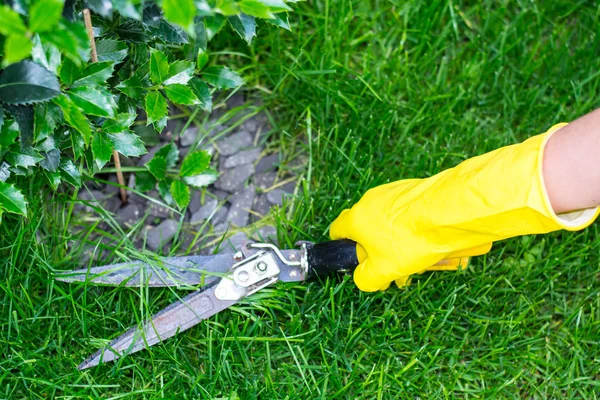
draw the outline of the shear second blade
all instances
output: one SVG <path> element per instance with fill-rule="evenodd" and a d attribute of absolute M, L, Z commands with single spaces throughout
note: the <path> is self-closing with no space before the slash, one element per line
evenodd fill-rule
<path fill-rule="evenodd" d="M 204 291 L 195 292 L 174 303 L 153 317 L 151 321 L 145 324 L 142 328 L 134 327 L 94 354 L 78 366 L 80 370 L 92 367 L 144 349 L 162 341 L 190 328 L 204 320 L 234 304 L 236 300 L 218 300 L 214 294 L 214 286 Z"/>
<path fill-rule="evenodd" d="M 62 272 L 56 276 L 57 280 L 68 282 L 87 282 L 95 284 L 133 286 L 143 285 L 153 287 L 197 285 L 202 284 L 207 286 L 213 283 L 230 268 L 233 262 L 231 255 L 213 255 L 209 256 L 191 256 L 166 258 L 156 262 L 148 263 L 137 261 L 114 264 L 86 269 Z"/>

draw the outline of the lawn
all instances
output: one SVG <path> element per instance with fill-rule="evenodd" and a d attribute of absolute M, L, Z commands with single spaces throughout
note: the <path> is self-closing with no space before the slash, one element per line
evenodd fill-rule
<path fill-rule="evenodd" d="M 265 398 L 380 398 L 597 398 L 600 391 L 600 243 L 598 222 L 583 232 L 517 238 L 496 244 L 490 254 L 474 260 L 467 271 L 455 273 L 429 273 L 416 277 L 409 288 L 362 294 L 348 276 L 301 284 L 277 284 L 163 344 L 100 367 L 80 372 L 75 367 L 101 344 L 182 295 L 166 289 L 100 288 L 54 282 L 52 271 L 83 267 L 76 245 L 95 224 L 72 219 L 73 195 L 65 192 L 47 200 L 29 194 L 33 214 L 25 221 L 4 216 L 0 234 L 0 398 Z M 217 39 L 248 79 L 247 91 L 267 104 L 277 128 L 272 146 L 280 146 L 289 158 L 305 156 L 309 159 L 300 197 L 276 215 L 281 242 L 291 247 L 296 240 L 327 241 L 329 224 L 369 188 L 392 180 L 430 176 L 466 159 L 543 132 L 556 122 L 569 121 L 600 106 L 600 8 L 592 2 L 460 1 L 326 1 L 297 3 L 290 17 L 292 33 L 264 25 L 251 48 L 232 35 Z M 112 255 L 115 261 L 131 245 L 122 231 L 107 232 L 124 242 Z"/>

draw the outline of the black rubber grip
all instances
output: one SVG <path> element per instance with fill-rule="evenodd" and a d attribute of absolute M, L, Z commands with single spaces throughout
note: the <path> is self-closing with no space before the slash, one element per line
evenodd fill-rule
<path fill-rule="evenodd" d="M 358 264 L 356 249 L 356 242 L 346 239 L 341 239 L 312 245 L 307 248 L 307 259 L 310 273 L 318 276 L 322 276 L 338 272 L 350 272 L 354 270 Z"/>

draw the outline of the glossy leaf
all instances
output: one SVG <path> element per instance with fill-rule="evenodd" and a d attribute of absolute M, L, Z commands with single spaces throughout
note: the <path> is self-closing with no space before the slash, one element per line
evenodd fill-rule
<path fill-rule="evenodd" d="M 166 179 L 158 182 L 158 191 L 161 196 L 165 202 L 167 204 L 172 207 L 176 206 L 176 204 L 170 192 L 171 178 Z"/>
<path fill-rule="evenodd" d="M 27 30 L 19 14 L 14 11 L 7 5 L 2 5 L 0 8 L 0 34 L 7 36 L 10 35 L 24 35 Z"/>
<path fill-rule="evenodd" d="M 289 23 L 288 14 L 286 13 L 281 13 L 279 14 L 275 14 L 275 18 L 271 19 L 268 19 L 265 21 L 273 25 L 280 27 L 289 31 L 291 31 L 291 28 Z"/>
<path fill-rule="evenodd" d="M 204 25 L 207 38 L 208 41 L 212 40 L 212 39 L 224 26 L 226 22 L 226 18 L 219 14 L 214 14 L 216 15 L 205 17 L 203 20 Z"/>
<path fill-rule="evenodd" d="M 226 67 L 222 66 L 212 66 L 205 69 L 202 74 L 203 79 L 208 83 L 215 87 L 219 89 L 226 89 L 235 88 L 241 86 L 244 82 L 242 78 L 235 72 Z"/>
<path fill-rule="evenodd" d="M 114 147 L 117 151 L 125 156 L 130 157 L 137 157 L 146 153 L 147 153 L 143 143 L 138 136 L 131 132 L 123 132 L 115 134 L 107 134 L 108 138 L 114 143 Z"/>
<path fill-rule="evenodd" d="M 194 19 L 196 12 L 196 6 L 193 0 L 163 0 L 162 6 L 165 18 L 169 21 L 182 27 L 187 32 L 193 33 L 194 23 Z"/>
<path fill-rule="evenodd" d="M 70 58 L 65 59 L 60 67 L 60 71 L 59 73 L 61 81 L 67 86 L 71 86 L 80 74 L 81 70 L 80 66 L 76 65 Z"/>
<path fill-rule="evenodd" d="M 166 160 L 166 168 L 169 169 L 174 167 L 177 163 L 179 159 L 179 151 L 177 147 L 174 143 L 169 143 L 161 148 L 155 155 L 162 157 Z"/>
<path fill-rule="evenodd" d="M 243 0 L 239 2 L 239 6 L 242 12 L 249 15 L 256 17 L 267 19 L 274 19 L 274 14 L 269 7 L 260 1 L 256 0 Z"/>
<path fill-rule="evenodd" d="M 194 73 L 194 63 L 187 61 L 176 61 L 169 66 L 168 74 L 165 76 L 164 85 L 179 84 L 186 84 L 193 77 Z"/>
<path fill-rule="evenodd" d="M 19 126 L 20 136 L 20 146 L 22 150 L 28 150 L 32 146 L 34 134 L 34 108 L 30 105 L 12 105 L 6 104 L 4 106 L 7 111 L 12 114 Z"/>
<path fill-rule="evenodd" d="M 199 104 L 200 102 L 195 95 L 191 89 L 185 85 L 179 84 L 172 84 L 164 88 L 167 96 L 173 103 L 184 105 L 192 105 Z"/>
<path fill-rule="evenodd" d="M 239 8 L 237 4 L 234 0 L 217 0 L 216 5 L 217 11 L 221 14 L 225 15 L 226 16 L 230 16 L 237 15 L 239 12 Z"/>
<path fill-rule="evenodd" d="M 212 99 L 210 91 L 206 83 L 198 78 L 194 78 L 189 82 L 189 86 L 192 90 L 201 103 L 201 108 L 208 112 L 212 112 Z"/>
<path fill-rule="evenodd" d="M 11 104 L 30 104 L 49 100 L 57 97 L 60 93 L 60 87 L 57 79 L 52 73 L 38 64 L 31 61 L 22 61 L 6 68 L 0 75 L 0 102 Z"/>
<path fill-rule="evenodd" d="M 159 84 L 163 83 L 167 76 L 169 72 L 169 63 L 167 57 L 161 52 L 157 50 L 153 50 L 151 54 L 150 67 L 150 78 L 154 84 Z"/>
<path fill-rule="evenodd" d="M 61 109 L 67 123 L 81 134 L 83 139 L 86 144 L 89 144 L 91 140 L 92 132 L 88 121 L 84 114 L 80 110 L 68 97 L 62 95 L 57 98 L 54 101 Z"/>
<path fill-rule="evenodd" d="M 8 212 L 22 215 L 27 217 L 27 203 L 21 191 L 12 184 L 9 184 L 4 182 L 0 182 L 0 207 Z"/>
<path fill-rule="evenodd" d="M 75 81 L 73 82 L 73 86 L 97 86 L 104 85 L 108 79 L 112 76 L 114 69 L 114 65 L 115 65 L 113 61 L 103 61 L 105 62 L 90 63 L 84 70 L 80 72 Z"/>
<path fill-rule="evenodd" d="M 106 133 L 119 133 L 128 130 L 135 120 L 136 116 L 135 114 L 121 113 L 116 115 L 114 119 L 108 120 L 102 125 L 102 131 Z"/>
<path fill-rule="evenodd" d="M 91 87 L 86 86 L 74 88 L 67 93 L 71 100 L 86 114 L 94 115 L 109 118 L 113 118 L 117 107 L 114 97 L 108 90 L 103 87 Z"/>
<path fill-rule="evenodd" d="M 260 3 L 263 4 L 268 7 L 274 13 L 291 11 L 293 10 L 287 5 L 285 0 L 256 0 Z"/>
<path fill-rule="evenodd" d="M 60 26 L 56 29 L 41 33 L 40 34 L 42 41 L 51 43 L 61 50 L 64 56 L 68 58 L 77 65 L 81 65 L 82 57 L 82 53 L 89 53 L 89 44 L 80 41 L 77 30 L 83 28 L 76 23 L 69 25 L 75 29 L 71 30 L 65 26 Z M 85 27 L 83 31 L 85 34 Z"/>
<path fill-rule="evenodd" d="M 51 172 L 57 172 L 61 157 L 60 149 L 53 149 L 49 151 L 40 154 L 45 158 L 40 161 L 40 166 L 44 169 Z"/>
<path fill-rule="evenodd" d="M 25 153 L 10 152 L 6 154 L 5 159 L 9 162 L 11 166 L 15 167 L 19 167 L 28 168 L 36 165 L 36 164 L 44 159 L 38 152 L 31 150 L 29 152 Z"/>
<path fill-rule="evenodd" d="M 170 191 L 174 200 L 177 204 L 180 209 L 182 209 L 188 206 L 190 202 L 191 196 L 189 187 L 183 182 L 179 180 L 174 180 L 171 184 Z"/>
<path fill-rule="evenodd" d="M 8 148 L 13 144 L 19 135 L 19 126 L 16 121 L 12 120 L 7 120 L 0 130 L 0 147 Z"/>
<path fill-rule="evenodd" d="M 188 177 L 198 175 L 204 172 L 208 167 L 210 163 L 210 155 L 205 151 L 196 151 L 187 155 L 183 161 L 179 174 L 182 177 Z"/>
<path fill-rule="evenodd" d="M 112 16 L 113 8 L 112 2 L 109 0 L 86 0 L 87 5 L 96 13 L 106 18 L 110 17 Z"/>
<path fill-rule="evenodd" d="M 34 32 L 42 32 L 54 29 L 59 22 L 62 15 L 63 3 L 61 0 L 36 0 L 30 8 L 29 13 L 29 27 Z"/>
<path fill-rule="evenodd" d="M 166 116 L 159 120 L 152 123 L 152 124 L 157 132 L 160 134 L 165 128 L 168 122 L 168 117 Z"/>
<path fill-rule="evenodd" d="M 98 132 L 93 137 L 91 146 L 94 157 L 94 161 L 98 169 L 102 169 L 106 163 L 110 160 L 113 152 L 114 145 L 104 132 Z"/>
<path fill-rule="evenodd" d="M 5 115 L 4 110 L 0 104 L 0 130 L 2 129 L 4 122 Z"/>
<path fill-rule="evenodd" d="M 142 20 L 142 16 L 134 4 L 129 0 L 112 0 L 112 3 L 116 11 L 122 16 L 138 20 Z"/>
<path fill-rule="evenodd" d="M 42 66 L 56 75 L 57 75 L 60 67 L 61 61 L 61 54 L 59 50 L 53 45 L 49 43 L 42 43 L 39 35 L 35 35 L 32 39 L 33 48 L 31 52 L 32 60 L 36 63 Z"/>
<path fill-rule="evenodd" d="M 128 79 L 120 83 L 116 88 L 120 91 L 134 100 L 138 100 L 142 98 L 146 90 L 151 84 L 149 80 L 145 77 L 141 76 L 137 72 Z"/>
<path fill-rule="evenodd" d="M 75 187 L 81 187 L 81 173 L 71 160 L 66 159 L 61 162 L 59 166 L 60 172 L 61 177 L 67 182 Z"/>
<path fill-rule="evenodd" d="M 24 35 L 11 35 L 6 38 L 4 45 L 4 57 L 2 61 L 3 67 L 20 61 L 26 58 L 30 55 L 32 48 L 32 42 L 28 37 Z"/>
<path fill-rule="evenodd" d="M 197 59 L 197 64 L 196 66 L 198 70 L 202 70 L 206 65 L 207 64 L 209 59 L 208 55 L 205 50 L 201 49 L 198 50 Z"/>
<path fill-rule="evenodd" d="M 179 26 L 173 25 L 161 18 L 157 27 L 154 28 L 153 33 L 160 39 L 165 43 L 180 44 L 185 44 L 189 43 L 188 36 Z"/>
<path fill-rule="evenodd" d="M 149 172 L 159 180 L 161 180 L 165 178 L 167 167 L 166 160 L 164 157 L 155 155 L 149 162 L 145 164 L 145 165 Z"/>
<path fill-rule="evenodd" d="M 155 177 L 150 173 L 145 171 L 141 171 L 136 173 L 135 177 L 136 189 L 142 192 L 147 192 L 155 188 L 157 181 Z"/>
<path fill-rule="evenodd" d="M 253 39 L 256 35 L 256 22 L 254 17 L 241 13 L 239 14 L 234 16 L 230 16 L 228 19 L 231 26 L 240 36 L 243 39 L 249 44 L 251 43 Z"/>
<path fill-rule="evenodd" d="M 147 94 L 145 101 L 145 110 L 148 117 L 147 124 L 157 121 L 166 116 L 167 112 L 167 103 L 165 99 L 161 93 L 157 91 L 152 91 Z"/>
<path fill-rule="evenodd" d="M 208 169 L 208 170 L 201 174 L 187 177 L 183 177 L 184 182 L 193 187 L 199 189 L 207 186 L 215 182 L 218 177 L 218 173 L 212 169 Z"/>
<path fill-rule="evenodd" d="M 10 178 L 11 173 L 9 169 L 10 165 L 3 161 L 0 166 L 0 182 L 4 182 Z"/>
<path fill-rule="evenodd" d="M 34 141 L 36 142 L 46 138 L 51 134 L 62 120 L 62 114 L 59 108 L 56 104 L 49 102 L 37 104 L 34 111 Z"/>
<path fill-rule="evenodd" d="M 123 42 L 118 41 L 113 39 L 104 39 L 96 42 L 96 47 L 98 59 L 99 62 L 108 61 L 113 61 L 117 64 L 123 61 L 127 57 L 128 53 L 128 49 L 127 45 Z"/>

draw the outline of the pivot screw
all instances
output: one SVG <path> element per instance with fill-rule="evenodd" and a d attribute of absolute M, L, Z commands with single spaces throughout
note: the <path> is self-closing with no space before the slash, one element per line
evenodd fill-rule
<path fill-rule="evenodd" d="M 267 269 L 267 264 L 263 261 L 261 261 L 257 263 L 255 267 L 258 272 L 265 272 Z"/>
<path fill-rule="evenodd" d="M 291 270 L 290 273 L 290 277 L 294 278 L 298 276 L 298 272 L 295 270 Z"/>
<path fill-rule="evenodd" d="M 227 295 L 227 290 L 223 287 L 218 287 L 215 292 L 215 294 L 217 298 L 222 299 L 226 297 Z"/>
<path fill-rule="evenodd" d="M 245 282 L 248 281 L 249 277 L 249 275 L 247 271 L 240 271 L 237 277 L 241 282 Z"/>
<path fill-rule="evenodd" d="M 233 257 L 234 259 L 234 261 L 238 261 L 238 262 L 242 260 L 243 256 L 243 253 L 239 251 L 235 253 Z"/>

